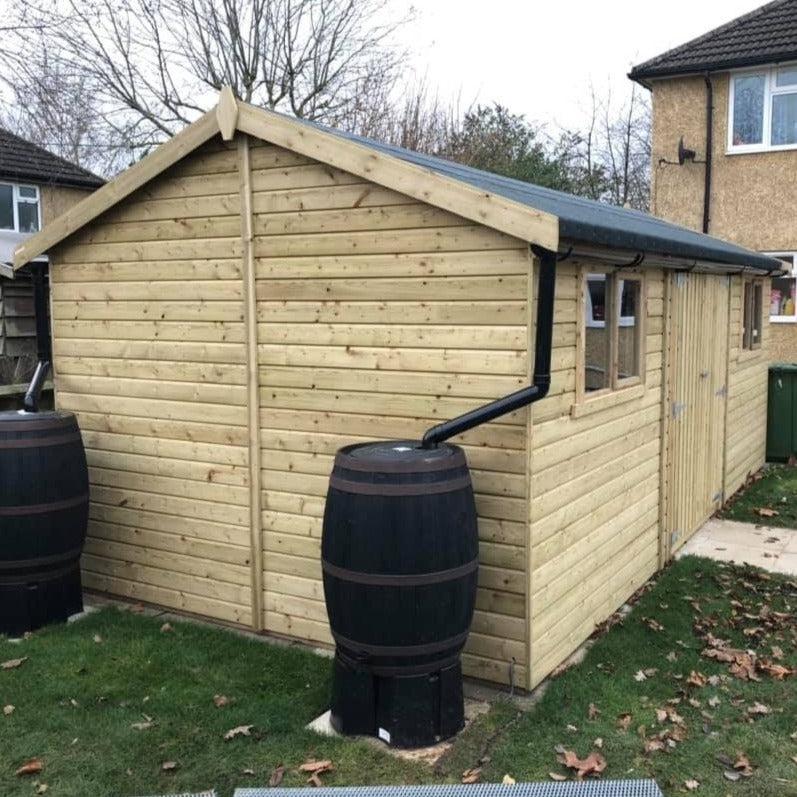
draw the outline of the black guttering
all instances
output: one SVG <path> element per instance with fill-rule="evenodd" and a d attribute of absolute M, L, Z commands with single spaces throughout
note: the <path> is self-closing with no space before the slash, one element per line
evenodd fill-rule
<path fill-rule="evenodd" d="M 704 77 L 706 89 L 706 139 L 704 185 L 703 222 L 702 228 L 704 234 L 708 234 L 710 228 L 712 167 L 713 149 L 713 85 L 710 73 L 706 73 Z"/>
<path fill-rule="evenodd" d="M 433 448 L 439 443 L 468 430 L 540 400 L 546 396 L 550 387 L 550 375 L 557 253 L 548 250 L 532 247 L 540 262 L 537 300 L 534 371 L 531 385 L 429 429 L 424 435 L 422 442 L 423 448 Z"/>
<path fill-rule="evenodd" d="M 33 262 L 30 266 L 33 278 L 37 352 L 38 362 L 32 379 L 26 392 L 23 405 L 26 412 L 38 412 L 40 395 L 51 366 L 52 355 L 47 294 L 47 287 L 45 283 L 45 272 L 49 266 L 45 263 Z"/>

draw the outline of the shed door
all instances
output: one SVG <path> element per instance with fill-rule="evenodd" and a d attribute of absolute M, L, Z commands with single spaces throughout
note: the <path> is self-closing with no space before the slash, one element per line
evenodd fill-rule
<path fill-rule="evenodd" d="M 664 508 L 663 553 L 665 560 L 682 546 L 723 501 L 723 487 L 729 303 L 729 278 L 714 275 L 681 273 L 670 275 L 667 312 L 668 334 L 665 401 L 666 423 L 663 490 Z"/>

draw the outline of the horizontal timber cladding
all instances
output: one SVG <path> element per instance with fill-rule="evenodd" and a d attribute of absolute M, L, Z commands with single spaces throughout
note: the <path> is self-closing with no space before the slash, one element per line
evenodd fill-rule
<path fill-rule="evenodd" d="M 521 387 L 528 381 L 528 304 L 529 256 L 527 244 L 328 167 L 252 141 L 252 207 L 256 277 L 261 459 L 264 627 L 272 632 L 330 643 L 319 559 L 324 499 L 336 449 L 348 443 L 389 438 L 419 438 L 428 426 Z M 526 560 L 527 498 L 526 413 L 521 411 L 468 433 L 461 440 L 472 468 L 481 537 L 481 569 L 475 619 L 463 662 L 468 675 L 526 685 Z M 280 169 L 257 166 L 280 162 Z"/>
<path fill-rule="evenodd" d="M 767 401 L 770 329 L 769 314 L 771 280 L 763 280 L 761 347 L 746 351 L 742 346 L 742 328 L 743 278 L 735 276 L 731 280 L 727 420 L 725 463 L 725 497 L 730 498 L 747 480 L 749 476 L 760 469 L 765 461 Z"/>
<path fill-rule="evenodd" d="M 615 609 L 656 571 L 658 565 L 660 449 L 661 432 L 664 276 L 660 270 L 646 269 L 644 283 L 645 368 L 643 385 L 627 388 L 576 406 L 577 335 L 584 310 L 578 287 L 580 270 L 593 266 L 587 261 L 568 259 L 558 266 L 554 340 L 567 342 L 554 350 L 550 396 L 532 408 L 529 449 L 530 467 L 530 585 L 529 606 L 531 671 L 528 684 L 536 685 L 575 650 Z M 595 271 L 606 270 L 594 263 Z"/>
<path fill-rule="evenodd" d="M 62 243 L 53 254 L 51 280 L 56 394 L 58 406 L 78 413 L 90 470 L 91 494 L 89 537 L 82 562 L 86 587 L 248 626 L 252 620 L 251 604 L 248 430 L 238 157 L 235 146 L 212 141 Z"/>

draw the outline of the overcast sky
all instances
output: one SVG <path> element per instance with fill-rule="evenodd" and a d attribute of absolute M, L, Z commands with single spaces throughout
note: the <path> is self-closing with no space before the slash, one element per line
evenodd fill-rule
<path fill-rule="evenodd" d="M 630 67 L 750 11 L 763 3 L 751 0 L 609 0 L 420 0 L 416 5 L 418 19 L 402 36 L 415 49 L 417 66 L 443 94 L 460 92 L 464 103 L 497 101 L 535 121 L 564 126 L 578 125 L 586 110 L 590 80 L 602 95 L 610 85 L 614 96 L 628 91 L 631 84 L 626 77 Z"/>

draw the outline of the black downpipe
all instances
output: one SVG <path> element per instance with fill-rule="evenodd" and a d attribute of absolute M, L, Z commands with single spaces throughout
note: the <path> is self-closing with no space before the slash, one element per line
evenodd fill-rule
<path fill-rule="evenodd" d="M 713 85 L 710 74 L 707 73 L 704 77 L 706 88 L 706 144 L 703 222 L 702 232 L 708 234 L 710 225 L 712 168 L 713 140 Z"/>
<path fill-rule="evenodd" d="M 34 294 L 34 300 L 38 362 L 33 376 L 24 397 L 24 409 L 28 412 L 38 412 L 41 392 L 51 366 L 52 355 L 47 294 L 47 287 L 45 283 L 45 271 L 48 265 L 40 262 L 31 264 Z"/>
<path fill-rule="evenodd" d="M 538 401 L 547 395 L 550 385 L 550 372 L 557 254 L 552 251 L 534 247 L 540 261 L 537 301 L 534 374 L 532 384 L 522 389 L 427 430 L 422 441 L 422 448 L 433 448 L 439 443 L 489 421 Z"/>

